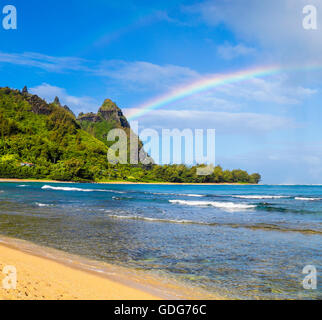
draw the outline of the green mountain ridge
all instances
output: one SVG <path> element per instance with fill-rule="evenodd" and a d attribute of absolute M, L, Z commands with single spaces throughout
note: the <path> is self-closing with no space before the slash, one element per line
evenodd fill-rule
<path fill-rule="evenodd" d="M 82 129 L 70 112 L 56 103 L 49 104 L 37 96 L 7 88 L 0 88 L 0 128 L 1 132 L 0 151 L 0 176 L 7 178 L 47 178 L 61 180 L 93 180 L 98 168 L 91 167 L 91 163 L 105 162 L 106 158 L 107 148 L 104 143 L 96 139 Z M 35 167 L 22 166 L 24 163 L 32 163 Z"/>
<path fill-rule="evenodd" d="M 111 101 L 110 99 L 106 99 L 101 106 L 96 114 L 92 112 L 84 114 L 80 113 L 77 120 L 82 129 L 89 133 L 96 138 L 104 143 L 108 148 L 115 142 L 111 141 L 108 141 L 107 138 L 108 133 L 113 129 L 120 129 L 124 130 L 126 134 L 128 139 L 127 148 L 128 159 L 127 159 L 130 164 L 130 156 L 131 148 L 135 147 L 135 145 L 131 146 L 130 142 L 130 138 L 137 139 L 138 145 L 138 150 L 133 150 L 134 154 L 136 152 L 139 158 L 139 152 L 142 148 L 145 159 L 149 156 L 144 152 L 143 144 L 138 137 L 132 130 L 128 121 L 124 115 L 121 109 L 117 106 L 115 102 Z M 152 162 L 154 160 L 150 158 Z"/>
<path fill-rule="evenodd" d="M 57 96 L 53 103 L 48 103 L 36 95 L 29 94 L 26 87 L 21 91 L 8 88 L 0 88 L 0 178 L 43 179 L 49 179 L 65 181 L 112 181 L 155 182 L 194 182 L 198 183 L 209 182 L 226 182 L 259 183 L 260 175 L 256 174 L 250 175 L 244 170 L 223 171 L 219 165 L 211 176 L 196 176 L 198 166 L 188 167 L 181 165 L 158 165 L 154 164 L 146 165 L 132 165 L 110 164 L 107 160 L 108 149 L 113 142 L 108 142 L 106 138 L 109 131 L 115 128 L 123 128 L 129 137 L 133 133 L 127 120 L 118 106 L 107 98 L 96 114 L 94 113 L 81 114 L 76 118 L 69 106 L 62 106 Z M 144 146 L 139 139 L 139 147 Z"/>

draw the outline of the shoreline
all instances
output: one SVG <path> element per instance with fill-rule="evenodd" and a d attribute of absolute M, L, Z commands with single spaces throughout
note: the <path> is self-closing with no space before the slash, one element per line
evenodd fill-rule
<path fill-rule="evenodd" d="M 215 300 L 222 300 L 222 297 L 191 287 L 186 286 L 171 279 L 158 277 L 147 272 L 123 267 L 99 261 L 95 261 L 62 251 L 37 245 L 28 241 L 0 236 L 0 285 L 5 277 L 2 273 L 3 268 L 8 265 L 16 267 L 17 273 L 17 290 L 5 290 L 0 286 L 0 300 L 184 300 L 198 300 L 202 299 Z"/>
<path fill-rule="evenodd" d="M 65 181 L 49 180 L 43 179 L 45 180 L 29 179 L 18 179 L 0 178 L 0 183 L 39 183 L 72 184 L 82 183 L 87 184 L 99 184 L 130 185 L 179 185 L 186 186 L 184 185 L 191 186 L 219 186 L 223 185 L 230 186 L 322 186 L 322 184 L 266 184 L 258 183 L 260 184 L 240 183 L 182 183 L 160 182 L 138 182 L 118 181 L 96 182 L 81 182 Z"/>
<path fill-rule="evenodd" d="M 79 183 L 94 184 L 107 184 L 122 185 L 178 185 L 205 186 L 219 185 L 238 186 L 248 186 L 252 185 L 256 186 L 261 184 L 234 183 L 183 183 L 161 182 L 135 182 L 119 181 L 97 182 L 79 182 L 67 181 L 47 180 L 25 179 L 14 179 L 0 178 L 0 183 L 52 183 L 59 184 L 57 183 L 68 184 L 75 184 Z"/>

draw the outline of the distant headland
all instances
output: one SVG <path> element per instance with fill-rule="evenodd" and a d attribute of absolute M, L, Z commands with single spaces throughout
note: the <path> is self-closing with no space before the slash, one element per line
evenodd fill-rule
<path fill-rule="evenodd" d="M 19 179 L 78 182 L 147 183 L 185 183 L 189 184 L 210 183 L 229 183 L 258 184 L 262 178 L 259 173 L 250 174 L 242 169 L 225 170 L 220 166 L 216 166 L 210 175 L 198 175 L 196 171 L 206 165 L 187 166 L 182 164 L 159 165 L 154 163 L 133 165 L 129 164 L 109 163 L 106 156 L 112 144 L 106 138 L 109 131 L 116 128 L 124 130 L 128 136 L 134 134 L 128 121 L 119 107 L 107 98 L 96 113 L 79 114 L 77 118 L 67 105 L 62 106 L 57 96 L 52 103 L 48 103 L 36 95 L 30 94 L 26 86 L 21 90 L 7 88 L 0 88 L 0 178 L 7 179 Z M 143 144 L 137 137 L 139 147 L 143 150 Z"/>

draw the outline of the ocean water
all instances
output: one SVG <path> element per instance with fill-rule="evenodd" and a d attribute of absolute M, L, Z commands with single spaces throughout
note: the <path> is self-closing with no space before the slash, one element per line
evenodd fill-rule
<path fill-rule="evenodd" d="M 322 186 L 242 186 L 131 185 L 65 184 L 34 183 L 0 183 L 0 234 L 29 241 L 93 259 L 149 272 L 175 279 L 186 284 L 231 298 L 244 299 L 322 299 L 322 280 L 320 275 L 322 271 Z M 301 272 L 306 265 L 313 265 L 317 270 L 317 290 L 304 290 L 302 280 L 307 276 Z"/>

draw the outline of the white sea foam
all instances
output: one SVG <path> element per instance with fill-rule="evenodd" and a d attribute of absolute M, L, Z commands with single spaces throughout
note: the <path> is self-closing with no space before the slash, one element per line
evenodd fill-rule
<path fill-rule="evenodd" d="M 232 197 L 236 198 L 247 199 L 274 199 L 289 198 L 288 196 L 272 195 L 233 195 Z"/>
<path fill-rule="evenodd" d="M 171 195 L 180 196 L 195 197 L 206 197 L 206 195 L 194 194 L 185 194 L 169 193 L 161 193 L 155 192 L 151 194 L 158 195 L 166 195 L 170 196 Z"/>
<path fill-rule="evenodd" d="M 48 190 L 65 191 L 70 191 L 87 192 L 101 192 L 118 193 L 123 194 L 127 192 L 118 191 L 114 190 L 94 189 L 87 189 L 71 187 L 55 187 L 47 185 L 46 185 L 41 188 L 44 190 Z"/>
<path fill-rule="evenodd" d="M 140 220 L 152 222 L 161 222 L 168 223 L 187 224 L 207 224 L 209 223 L 197 222 L 199 221 L 185 220 L 181 220 L 167 219 L 155 218 L 145 217 L 133 215 L 129 215 L 125 216 L 121 215 L 109 215 L 110 218 L 118 219 L 135 220 Z"/>
<path fill-rule="evenodd" d="M 121 197 L 113 196 L 112 199 L 115 200 L 125 200 L 132 199 L 132 197 Z"/>
<path fill-rule="evenodd" d="M 75 191 L 90 192 L 94 190 L 92 189 L 83 189 L 79 188 L 65 187 L 55 187 L 46 185 L 41 188 L 44 190 L 51 190 L 68 191 Z"/>
<path fill-rule="evenodd" d="M 27 185 L 20 185 L 17 187 L 27 187 Z"/>
<path fill-rule="evenodd" d="M 53 205 L 48 204 L 38 203 L 36 203 L 37 206 L 42 207 L 50 207 Z"/>
<path fill-rule="evenodd" d="M 229 210 L 227 211 L 240 210 L 251 209 L 256 207 L 256 205 L 245 204 L 229 202 L 225 202 L 205 201 L 195 201 L 175 200 L 169 200 L 170 203 L 175 204 L 185 205 L 192 206 L 211 206 L 222 209 Z"/>
<path fill-rule="evenodd" d="M 301 197 L 295 197 L 295 200 L 304 201 L 318 201 L 322 200 L 322 198 L 315 198 Z"/>
<path fill-rule="evenodd" d="M 195 197 L 206 197 L 206 195 L 194 194 L 177 194 L 180 196 Z"/>

